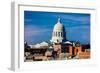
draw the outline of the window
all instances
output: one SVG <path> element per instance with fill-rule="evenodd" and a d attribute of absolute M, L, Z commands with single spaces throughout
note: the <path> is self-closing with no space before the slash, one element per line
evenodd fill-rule
<path fill-rule="evenodd" d="M 58 36 L 60 37 L 60 32 L 58 32 Z"/>
<path fill-rule="evenodd" d="M 57 33 L 56 31 L 56 35 L 57 37 Z"/>

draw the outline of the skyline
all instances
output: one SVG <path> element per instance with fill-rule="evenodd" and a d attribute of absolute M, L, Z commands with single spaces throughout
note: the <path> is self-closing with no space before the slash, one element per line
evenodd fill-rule
<path fill-rule="evenodd" d="M 68 13 L 52 12 L 44 12 L 28 11 L 24 11 L 24 37 L 26 42 L 27 40 L 28 44 L 34 44 L 39 43 L 44 41 L 48 41 L 49 42 L 51 40 L 52 34 L 53 29 L 55 24 L 56 24 L 59 17 L 61 18 L 61 23 L 65 26 L 66 32 L 66 36 L 67 40 L 72 41 L 78 41 L 83 44 L 90 44 L 90 14 L 76 13 Z"/>

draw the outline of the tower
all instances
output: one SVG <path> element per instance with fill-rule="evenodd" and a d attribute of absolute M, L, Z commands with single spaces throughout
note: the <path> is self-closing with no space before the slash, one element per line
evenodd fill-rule
<path fill-rule="evenodd" d="M 55 25 L 52 33 L 52 37 L 51 41 L 53 44 L 56 43 L 62 43 L 66 41 L 66 33 L 65 28 L 63 24 L 61 24 L 60 19 L 59 17 L 58 20 L 58 21 Z"/>

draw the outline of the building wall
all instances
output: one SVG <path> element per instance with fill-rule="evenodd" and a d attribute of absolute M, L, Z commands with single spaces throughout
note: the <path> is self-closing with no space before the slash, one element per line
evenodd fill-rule
<path fill-rule="evenodd" d="M 53 47 L 54 47 L 54 51 L 55 51 L 61 50 L 61 44 L 54 44 Z"/>
<path fill-rule="evenodd" d="M 70 56 L 72 58 L 76 56 L 78 56 L 80 59 L 83 58 L 81 59 L 90 58 L 90 51 L 85 51 L 88 49 L 84 49 L 84 51 L 81 50 L 83 49 L 81 45 L 79 46 L 74 46 L 66 44 L 56 44 L 52 47 L 54 47 L 54 51 L 58 52 L 57 53 L 57 54 L 64 53 L 68 53 Z M 90 50 L 90 49 L 89 48 L 89 50 Z"/>

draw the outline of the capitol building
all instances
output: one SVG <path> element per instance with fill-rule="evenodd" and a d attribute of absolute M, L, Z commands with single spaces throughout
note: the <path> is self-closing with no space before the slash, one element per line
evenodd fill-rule
<path fill-rule="evenodd" d="M 52 33 L 52 37 L 51 42 L 54 43 L 62 43 L 66 41 L 66 31 L 64 25 L 60 23 L 60 18 L 58 18 L 58 21 L 55 25 Z"/>
<path fill-rule="evenodd" d="M 71 59 L 86 59 L 90 58 L 90 45 L 83 45 L 78 41 L 74 42 L 70 41 L 66 38 L 66 30 L 65 26 L 61 23 L 61 19 L 59 17 L 57 21 L 57 22 L 54 26 L 53 30 L 52 31 L 51 39 L 50 40 L 50 44 L 48 44 L 45 42 L 46 45 L 41 46 L 37 48 L 36 47 L 32 47 L 29 49 L 27 49 L 27 44 L 24 45 L 26 46 L 25 53 L 26 51 L 25 56 L 25 61 L 30 60 L 30 59 L 34 61 L 50 60 L 56 60 Z"/>

